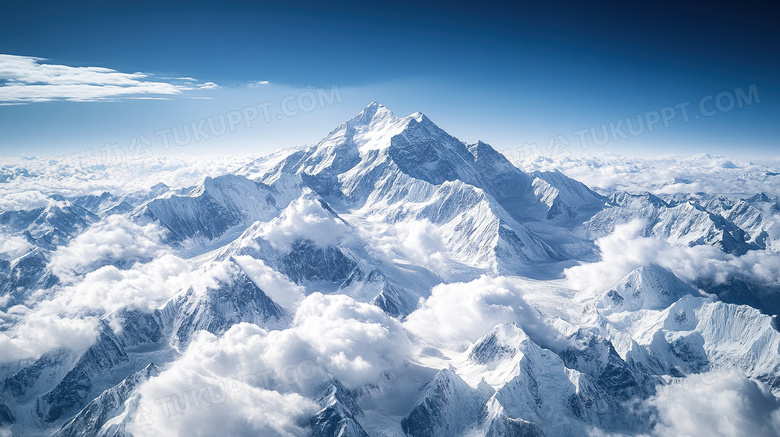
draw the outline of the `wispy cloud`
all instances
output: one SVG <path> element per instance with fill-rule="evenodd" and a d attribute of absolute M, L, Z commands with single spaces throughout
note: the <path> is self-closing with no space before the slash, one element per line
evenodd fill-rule
<path fill-rule="evenodd" d="M 120 100 L 124 98 L 137 98 L 149 96 L 177 95 L 190 90 L 213 89 L 218 87 L 213 82 L 199 83 L 191 78 L 180 78 L 174 79 L 156 78 L 149 74 L 140 72 L 126 73 L 103 67 L 76 67 L 44 63 L 45 59 L 36 57 L 9 55 L 0 55 L 0 104 L 41 102 L 60 100 L 86 102 Z"/>

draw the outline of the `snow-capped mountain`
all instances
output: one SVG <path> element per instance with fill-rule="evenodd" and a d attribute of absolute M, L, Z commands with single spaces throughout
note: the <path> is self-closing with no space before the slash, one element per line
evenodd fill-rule
<path fill-rule="evenodd" d="M 485 142 L 465 143 L 453 137 L 420 112 L 402 118 L 374 102 L 311 147 L 286 150 L 177 187 L 161 183 L 133 192 L 56 193 L 44 199 L 49 206 L 0 211 L 0 435 L 115 436 L 145 435 L 506 436 L 656 435 L 679 421 L 658 407 L 681 387 L 689 395 L 724 382 L 746 381 L 764 402 L 757 414 L 768 437 L 780 431 L 774 417 L 780 417 L 780 352 L 778 267 L 780 208 L 773 193 L 669 192 L 649 183 L 645 190 L 601 190 L 567 176 L 567 166 L 530 168 L 514 164 Z M 14 180 L 34 177 L 17 168 Z"/>
<path fill-rule="evenodd" d="M 87 195 L 75 197 L 70 201 L 74 205 L 79 206 L 89 211 L 98 216 L 103 216 L 115 214 L 123 214 L 131 210 L 133 206 L 129 203 L 128 199 L 117 197 L 106 191 L 98 195 Z"/>
<path fill-rule="evenodd" d="M 682 281 L 669 271 L 655 264 L 650 264 L 638 268 L 632 271 L 606 292 L 596 301 L 595 308 L 602 314 L 611 314 L 617 312 L 635 312 L 642 309 L 664 309 L 686 295 L 698 295 L 695 289 Z"/>
<path fill-rule="evenodd" d="M 659 237 L 680 245 L 691 246 L 706 244 L 712 245 L 726 252 L 741 255 L 749 250 L 758 249 L 758 244 L 750 241 L 751 238 L 747 232 L 719 214 L 710 212 L 693 200 L 672 206 L 657 203 L 654 198 L 649 195 L 636 198 L 626 206 L 616 206 L 599 212 L 583 225 L 589 238 L 597 238 L 612 233 L 616 226 L 640 219 L 646 221 L 645 235 Z"/>
<path fill-rule="evenodd" d="M 5 227 L 6 232 L 21 234 L 31 244 L 47 249 L 52 249 L 57 246 L 64 244 L 84 230 L 91 224 L 97 221 L 97 217 L 89 211 L 75 204 L 64 206 L 52 205 L 31 210 L 11 211 L 4 211 L 0 213 L 0 226 Z"/>
<path fill-rule="evenodd" d="M 226 279 L 220 278 L 214 288 L 207 287 L 204 291 L 191 287 L 171 300 L 160 310 L 163 320 L 163 326 L 170 326 L 172 340 L 178 344 L 186 345 L 197 332 L 203 330 L 216 334 L 222 334 L 233 325 L 243 322 L 253 323 L 265 327 L 278 327 L 283 325 L 283 321 L 287 316 L 286 312 L 260 289 L 234 261 L 225 267 Z"/>
<path fill-rule="evenodd" d="M 323 385 L 315 398 L 322 408 L 311 420 L 311 435 L 319 437 L 333 436 L 354 437 L 364 437 L 368 435 L 355 418 L 363 414 L 353 397 L 343 385 L 337 379 Z"/>
<path fill-rule="evenodd" d="M 172 194 L 155 198 L 145 203 L 136 214 L 157 222 L 168 231 L 170 241 L 181 242 L 189 238 L 198 237 L 209 241 L 216 239 L 232 228 L 241 224 L 248 225 L 258 220 L 269 219 L 277 214 L 277 201 L 283 206 L 283 201 L 277 198 L 278 194 L 270 187 L 253 182 L 241 176 L 226 175 L 216 178 L 208 178 L 200 185 L 183 195 Z"/>
<path fill-rule="evenodd" d="M 15 259 L 0 264 L 0 296 L 0 308 L 8 308 L 25 300 L 30 293 L 42 288 L 50 288 L 58 282 L 58 278 L 47 269 L 48 257 L 43 250 L 36 248 Z"/>
<path fill-rule="evenodd" d="M 123 414 L 129 406 L 125 404 L 130 400 L 134 390 L 151 377 L 159 375 L 159 367 L 151 363 L 144 368 L 130 375 L 117 385 L 106 390 L 93 400 L 76 415 L 61 427 L 54 435 L 58 437 L 95 436 L 101 436 L 122 435 L 125 431 L 115 419 Z"/>
<path fill-rule="evenodd" d="M 528 260 L 548 261 L 554 253 L 519 223 L 525 220 L 546 217 L 555 199 L 561 196 L 558 188 L 580 187 L 562 175 L 541 175 L 535 178 L 518 170 L 502 155 L 485 143 L 465 144 L 446 133 L 419 112 L 401 119 L 380 104 L 372 103 L 353 119 L 341 125 L 314 147 L 292 155 L 280 163 L 265 177 L 265 181 L 272 181 L 284 174 L 294 174 L 331 203 L 345 201 L 350 208 L 391 223 L 407 219 L 426 220 L 452 231 L 447 237 L 461 257 L 473 254 L 479 262 L 485 258 L 475 252 L 494 252 L 504 244 Z M 533 180 L 551 179 L 546 197 L 534 191 Z M 473 235 L 482 235 L 478 240 L 491 245 L 484 247 L 458 247 L 474 240 Z M 564 191 L 563 198 L 582 200 L 583 193 Z M 583 199 L 591 208 L 598 196 L 592 193 L 593 197 Z M 459 217 L 472 208 L 474 217 Z M 500 262 L 493 255 L 492 264 Z"/>

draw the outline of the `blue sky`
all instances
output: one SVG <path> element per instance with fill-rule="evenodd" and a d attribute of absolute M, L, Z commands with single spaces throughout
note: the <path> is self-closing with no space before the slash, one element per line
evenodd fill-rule
<path fill-rule="evenodd" d="M 381 102 L 401 116 L 420 110 L 456 137 L 469 142 L 481 139 L 508 153 L 550 154 L 610 152 L 631 155 L 714 153 L 754 157 L 778 156 L 780 79 L 780 32 L 772 21 L 778 15 L 760 4 L 729 7 L 710 2 L 698 3 L 517 2 L 513 4 L 437 2 L 164 2 L 71 2 L 11 1 L 0 5 L 0 55 L 0 80 L 0 156 L 56 156 L 119 148 L 126 152 L 147 139 L 146 153 L 166 154 L 265 153 L 284 147 L 312 144 L 373 100 Z M 225 134 L 164 144 L 164 135 L 217 125 L 236 111 L 243 117 Z M 269 122 L 246 108 L 268 108 Z M 330 98 L 308 108 L 310 97 L 324 94 Z"/>

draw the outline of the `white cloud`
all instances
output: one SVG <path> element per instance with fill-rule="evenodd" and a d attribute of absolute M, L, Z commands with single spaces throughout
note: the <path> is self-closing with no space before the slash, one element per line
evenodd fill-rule
<path fill-rule="evenodd" d="M 198 85 L 192 84 L 171 83 L 152 79 L 148 73 L 124 73 L 101 67 L 75 67 L 43 63 L 46 59 L 28 56 L 0 55 L 0 102 L 39 102 L 57 100 L 80 101 L 109 101 L 129 97 L 135 97 L 147 95 L 175 95 L 187 90 L 198 89 L 212 89 L 218 87 L 213 82 Z"/>
<path fill-rule="evenodd" d="M 234 172 L 257 156 L 237 155 L 204 156 L 198 157 L 184 155 L 173 157 L 151 156 L 135 157 L 131 156 L 102 160 L 100 151 L 92 150 L 96 159 L 82 159 L 66 156 L 54 159 L 38 158 L 0 158 L 0 180 L 5 180 L 0 186 L 0 210 L 24 210 L 56 204 L 64 205 L 49 198 L 53 193 L 67 197 L 94 194 L 99 195 L 106 190 L 118 196 L 147 191 L 156 184 L 163 183 L 172 188 L 188 187 L 201 183 L 208 176 L 214 177 Z"/>
<path fill-rule="evenodd" d="M 759 384 L 741 375 L 734 375 L 729 378 L 718 378 L 715 374 L 707 375 L 691 375 L 685 383 L 662 388 L 657 396 L 647 403 L 658 410 L 658 423 L 652 434 L 661 437 L 684 436 L 699 437 L 716 436 L 733 437 L 743 436 L 768 437 L 780 435 L 780 401 Z"/>
<path fill-rule="evenodd" d="M 691 194 L 699 192 L 724 194 L 731 193 L 738 195 L 746 193 L 755 194 L 762 192 L 780 196 L 780 187 L 777 176 L 768 176 L 766 171 L 777 172 L 780 168 L 780 161 L 774 160 L 758 161 L 754 160 L 728 159 L 722 156 L 699 155 L 693 156 L 629 157 L 603 153 L 596 155 L 579 155 L 555 157 L 536 157 L 532 159 L 514 160 L 518 167 L 525 171 L 541 170 L 545 171 L 558 170 L 598 191 L 607 194 L 617 191 L 640 192 L 648 191 L 655 194 Z M 513 158 L 512 151 L 508 150 L 507 157 Z"/>
<path fill-rule="evenodd" d="M 566 345 L 556 330 L 545 322 L 539 312 L 528 304 L 523 297 L 523 290 L 508 277 L 490 277 L 484 275 L 474 281 L 463 283 L 440 284 L 433 288 L 431 295 L 418 309 L 409 315 L 404 323 L 404 327 L 415 335 L 434 344 L 444 344 L 461 340 L 476 341 L 497 324 L 506 323 L 514 323 L 521 327 L 533 340 L 542 346 L 556 349 Z"/>
<path fill-rule="evenodd" d="M 382 372 L 398 367 L 404 363 L 410 351 L 410 343 L 401 324 L 374 305 L 358 302 L 345 295 L 325 295 L 314 293 L 302 301 L 295 315 L 293 329 L 270 334 L 277 337 L 279 347 L 268 356 L 270 361 L 275 362 L 277 366 L 298 358 L 300 353 L 309 350 L 315 355 L 301 357 L 311 359 L 326 358 L 328 368 L 342 369 L 335 376 L 349 388 L 355 388 L 378 379 Z"/>
<path fill-rule="evenodd" d="M 93 344 L 97 334 L 97 319 L 90 317 L 70 317 L 44 312 L 29 311 L 23 307 L 14 307 L 10 310 L 23 313 L 23 319 L 12 330 L 0 332 L 0 363 L 9 362 L 31 357 L 36 358 L 52 349 L 64 347 L 72 350 L 77 354 L 83 353 L 87 348 Z M 0 319 L 5 319 L 9 316 L 0 313 Z"/>
<path fill-rule="evenodd" d="M 241 436 L 272 435 L 303 436 L 306 432 L 299 426 L 300 421 L 314 414 L 318 409 L 316 404 L 296 393 L 282 393 L 270 390 L 262 383 L 263 379 L 247 378 L 251 374 L 265 375 L 260 370 L 247 373 L 233 365 L 232 358 L 239 354 L 250 354 L 264 335 L 264 331 L 253 325 L 239 325 L 228 331 L 221 340 L 205 332 L 196 339 L 185 354 L 171 367 L 158 376 L 147 381 L 139 390 L 146 412 L 143 418 L 136 417 L 136 423 L 143 423 L 147 425 L 135 429 L 133 435 L 140 436 L 175 435 L 190 436 L 232 435 Z"/>
<path fill-rule="evenodd" d="M 317 246 L 324 247 L 336 245 L 349 233 L 349 226 L 326 210 L 315 195 L 307 188 L 302 196 L 292 202 L 288 207 L 284 209 L 280 216 L 263 225 L 258 234 L 265 239 L 276 249 L 282 252 L 286 252 L 290 250 L 292 244 L 299 239 L 305 239 L 313 241 Z"/>
<path fill-rule="evenodd" d="M 721 284 L 733 277 L 742 277 L 759 283 L 780 286 L 780 255 L 769 250 L 758 250 L 750 251 L 741 256 L 727 254 L 712 246 L 704 245 L 689 247 L 674 245 L 658 238 L 640 236 L 645 224 L 640 219 L 623 225 L 616 226 L 613 233 L 595 241 L 601 253 L 601 261 L 579 265 L 564 270 L 564 274 L 570 287 L 592 294 L 602 291 L 610 287 L 635 268 L 652 263 L 663 266 L 682 279 L 691 282 L 701 279 L 707 279 L 717 284 Z"/>
<path fill-rule="evenodd" d="M 187 261 L 173 255 L 159 242 L 160 230 L 154 225 L 139 226 L 123 216 L 114 216 L 90 228 L 53 254 L 50 267 L 62 280 L 55 288 L 35 291 L 24 305 L 17 305 L 0 314 L 0 321 L 5 329 L 0 332 L 0 363 L 25 358 L 35 358 L 54 348 L 63 347 L 81 353 L 95 341 L 97 320 L 125 307 L 150 311 L 192 283 L 205 284 L 211 272 L 193 271 Z M 113 265 L 119 260 L 122 268 Z"/>
<path fill-rule="evenodd" d="M 187 261 L 172 255 L 165 255 L 146 264 L 140 264 L 131 269 L 121 270 L 113 266 L 106 266 L 86 275 L 82 281 L 62 289 L 56 299 L 42 304 L 41 308 L 51 305 L 62 306 L 58 310 L 99 309 L 105 314 L 123 308 L 151 310 L 193 282 L 193 274 Z"/>
<path fill-rule="evenodd" d="M 168 252 L 170 249 L 162 243 L 163 230 L 154 223 L 140 225 L 121 215 L 108 216 L 101 222 L 92 226 L 72 240 L 67 246 L 60 247 L 54 252 L 50 264 L 53 273 L 66 282 L 74 280 L 76 276 L 90 272 L 109 264 L 118 264 L 124 267 L 129 267 L 136 262 L 148 261 Z"/>
<path fill-rule="evenodd" d="M 640 235 L 645 223 L 641 220 L 635 220 L 626 224 L 616 226 L 613 233 L 597 240 L 596 244 L 601 254 L 601 261 L 576 266 L 566 269 L 564 273 L 570 286 L 576 289 L 597 293 L 613 285 L 632 270 L 638 267 L 655 261 L 661 248 L 669 246 L 658 239 L 641 237 Z"/>
<path fill-rule="evenodd" d="M 371 232 L 364 232 L 363 238 L 371 242 L 371 248 L 375 254 L 391 261 L 398 258 L 412 260 L 417 264 L 435 271 L 442 271 L 451 262 L 450 249 L 446 243 L 440 227 L 433 224 L 427 219 L 417 221 L 413 220 L 402 221 L 388 225 L 384 224 L 372 226 Z"/>
<path fill-rule="evenodd" d="M 27 253 L 34 247 L 23 237 L 9 235 L 0 233 L 0 259 L 11 260 Z"/>
<path fill-rule="evenodd" d="M 314 293 L 300 302 L 291 327 L 283 330 L 269 331 L 248 323 L 237 324 L 220 337 L 204 332 L 200 333 L 173 367 L 235 377 L 269 371 L 274 382 L 281 382 L 290 390 L 308 392 L 333 375 L 349 388 L 355 388 L 377 380 L 383 372 L 403 365 L 410 351 L 410 343 L 401 324 L 373 305 L 356 301 L 346 295 L 326 295 Z M 317 363 L 321 371 L 310 377 L 299 377 L 289 374 L 291 363 L 296 365 L 303 362 Z"/>
<path fill-rule="evenodd" d="M 210 274 L 200 270 L 192 272 L 188 262 L 172 255 L 165 255 L 146 264 L 137 264 L 132 269 L 121 270 L 113 266 L 105 266 L 85 275 L 81 280 L 68 285 L 55 287 L 52 292 L 48 290 L 39 291 L 33 299 L 37 302 L 32 306 L 16 305 L 4 313 L 0 311 L 0 321 L 11 328 L 0 332 L 0 363 L 25 358 L 35 358 L 52 349 L 62 347 L 68 348 L 78 353 L 85 351 L 95 340 L 98 317 L 104 316 L 124 308 L 131 308 L 149 311 L 155 308 L 192 283 L 205 284 Z"/>
<path fill-rule="evenodd" d="M 63 202 L 58 202 L 48 197 L 38 190 L 32 190 L 24 192 L 11 192 L 4 195 L 0 201 L 0 210 L 30 210 L 50 206 L 64 206 Z"/>
<path fill-rule="evenodd" d="M 35 358 L 54 348 L 65 347 L 81 353 L 94 343 L 97 318 L 114 315 L 121 309 L 130 308 L 149 312 L 159 307 L 178 293 L 192 286 L 197 294 L 218 286 L 218 282 L 228 281 L 236 267 L 230 262 L 207 263 L 194 271 L 189 262 L 171 254 L 165 254 L 147 263 L 138 263 L 130 268 L 122 270 L 112 265 L 103 266 L 80 277 L 71 277 L 71 283 L 55 287 L 52 291 L 42 290 L 33 297 L 35 304 L 28 307 L 21 305 L 14 306 L 5 313 L 0 312 L 0 322 L 10 327 L 0 332 L 0 362 L 10 361 L 31 357 Z M 240 257 L 248 275 L 273 298 L 281 300 L 292 312 L 294 304 L 301 299 L 301 289 L 285 280 L 280 274 L 271 271 L 261 263 L 253 264 L 248 257 Z M 375 310 L 379 310 L 367 304 L 361 304 Z"/>
<path fill-rule="evenodd" d="M 234 326 L 221 337 L 205 332 L 198 334 L 180 359 L 157 377 L 150 379 L 140 389 L 142 403 L 150 407 L 149 425 L 138 429 L 135 435 L 305 435 L 306 431 L 299 426 L 320 408 L 311 399 L 319 385 L 331 377 L 337 378 L 347 387 L 353 389 L 377 380 L 382 373 L 402 365 L 408 357 L 411 346 L 401 325 L 374 306 L 356 301 L 344 295 L 328 296 L 316 293 L 300 302 L 291 328 L 280 331 L 267 331 L 255 325 L 244 323 Z M 167 414 L 163 407 L 170 400 L 180 402 L 178 412 Z M 193 408 L 192 395 L 207 400 L 208 407 Z M 210 402 L 218 398 L 225 400 L 218 402 Z"/>

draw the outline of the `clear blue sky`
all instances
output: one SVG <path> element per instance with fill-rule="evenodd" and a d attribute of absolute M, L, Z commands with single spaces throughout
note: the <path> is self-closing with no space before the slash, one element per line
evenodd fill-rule
<path fill-rule="evenodd" d="M 53 2 L 10 0 L 0 4 L 0 54 L 14 56 L 0 58 L 0 156 L 55 156 L 117 144 L 127 149 L 136 137 L 149 139 L 153 153 L 261 153 L 315 142 L 373 100 L 381 102 L 401 116 L 420 110 L 453 135 L 470 142 L 481 139 L 500 149 L 557 152 L 590 153 L 605 151 L 624 154 L 717 153 L 739 156 L 777 156 L 780 133 L 780 31 L 776 25 L 777 11 L 759 3 L 726 6 L 711 2 L 541 2 L 491 3 L 350 1 L 346 2 L 201 2 Z M 237 109 L 242 118 L 227 133 L 165 149 L 162 137 L 202 124 L 206 128 Z M 338 91 L 338 99 L 305 112 L 296 108 L 320 88 Z M 271 120 L 255 119 L 241 108 L 256 105 L 268 109 Z M 106 70 L 66 67 L 102 67 L 122 76 L 118 80 Z M 283 114 L 281 107 L 287 95 L 293 97 Z"/>

